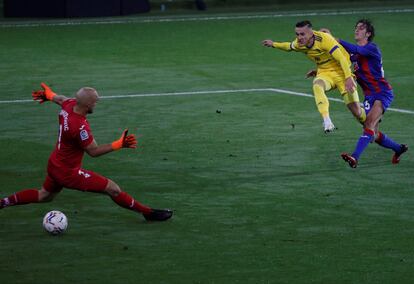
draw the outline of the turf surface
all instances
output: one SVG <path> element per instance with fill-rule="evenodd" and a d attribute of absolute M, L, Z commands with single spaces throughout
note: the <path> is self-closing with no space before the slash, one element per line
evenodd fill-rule
<path fill-rule="evenodd" d="M 102 99 L 89 120 L 98 143 L 107 143 L 117 138 L 125 126 L 141 136 L 141 148 L 135 151 L 125 150 L 95 159 L 86 157 L 83 165 L 116 181 L 123 189 L 143 202 L 155 207 L 175 209 L 174 219 L 164 223 L 146 223 L 142 217 L 118 207 L 104 196 L 65 190 L 51 203 L 8 208 L 0 211 L 0 283 L 403 283 L 411 283 L 414 273 L 413 213 L 414 207 L 413 178 L 414 161 L 409 151 L 398 166 L 390 164 L 392 153 L 372 144 L 363 155 L 358 169 L 350 169 L 340 158 L 341 151 L 351 151 L 362 130 L 342 103 L 331 102 L 331 115 L 339 130 L 331 136 L 321 132 L 321 121 L 312 99 L 267 91 Z M 30 99 L 30 92 L 42 81 L 48 82 L 58 92 L 71 96 L 80 86 L 93 86 L 104 96 L 134 94 L 266 88 L 271 87 L 309 93 L 311 82 L 302 79 L 312 64 L 301 54 L 290 54 L 261 47 L 260 42 L 265 38 L 292 40 L 292 25 L 306 16 L 317 27 L 328 27 L 339 36 L 352 41 L 354 21 L 368 14 L 301 16 L 200 21 L 146 22 L 58 26 L 0 27 L 1 101 Z M 24 188 L 39 187 L 43 182 L 47 160 L 56 140 L 58 107 L 50 104 L 20 103 L 0 103 L 1 197 Z M 408 35 L 414 28 L 413 12 L 407 13 L 374 13 L 367 15 L 376 22 L 377 34 L 376 41 L 382 49 L 386 74 L 396 93 L 392 107 L 412 111 L 408 113 L 388 111 L 381 126 L 383 131 L 398 141 L 414 145 L 413 59 L 411 49 L 414 39 Z M 61 237 L 51 237 L 42 231 L 41 222 L 43 215 L 53 209 L 62 210 L 69 218 L 69 230 Z M 328 94 L 338 99 L 337 91 Z"/>

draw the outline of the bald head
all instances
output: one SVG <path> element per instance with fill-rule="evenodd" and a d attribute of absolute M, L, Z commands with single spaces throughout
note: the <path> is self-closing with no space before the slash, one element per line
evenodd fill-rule
<path fill-rule="evenodd" d="M 97 92 L 94 88 L 87 87 L 83 87 L 77 92 L 75 97 L 76 99 L 78 108 L 84 110 L 85 114 L 90 113 L 92 113 L 97 101 L 99 100 L 99 96 Z"/>

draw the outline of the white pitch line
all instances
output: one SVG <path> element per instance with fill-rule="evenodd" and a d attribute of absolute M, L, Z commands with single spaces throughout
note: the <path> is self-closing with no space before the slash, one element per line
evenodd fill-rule
<path fill-rule="evenodd" d="M 0 23 L 0 28 L 38 27 L 49 26 L 67 26 L 90 25 L 117 24 L 144 23 L 160 23 L 198 21 L 213 21 L 228 20 L 261 19 L 291 17 L 323 16 L 337 16 L 344 15 L 367 14 L 381 14 L 404 13 L 413 13 L 414 9 L 406 8 L 406 9 L 362 10 L 337 11 L 317 12 L 310 12 L 294 13 L 290 12 L 273 14 L 240 15 L 226 16 L 212 16 L 180 17 L 166 17 L 162 16 L 156 17 L 143 17 L 119 19 L 95 20 L 90 20 L 84 21 L 80 20 L 62 21 L 36 22 L 19 22 L 15 23 L 11 22 L 6 22 Z"/>
<path fill-rule="evenodd" d="M 297 96 L 313 98 L 313 95 L 311 94 L 287 90 L 274 88 L 253 88 L 251 89 L 241 89 L 219 90 L 193 91 L 183 92 L 152 93 L 140 94 L 113 95 L 111 96 L 101 96 L 100 99 L 111 99 L 128 98 L 151 97 L 173 96 L 196 95 L 222 94 L 240 93 L 251 92 L 257 92 L 261 93 L 266 92 L 286 94 Z M 26 99 L 27 100 L 8 100 L 0 101 L 0 105 L 2 104 L 25 103 L 29 103 L 34 101 Z M 389 111 L 397 112 L 401 113 L 410 114 L 414 114 L 414 111 L 410 110 L 401 109 L 393 108 L 388 108 Z M 327 98 L 332 101 L 343 103 L 343 100 L 336 98 Z"/>
<path fill-rule="evenodd" d="M 312 97 L 313 99 L 313 95 L 304 93 L 296 92 L 291 91 L 287 90 L 280 89 L 270 88 L 269 91 L 272 91 L 278 93 L 282 93 L 289 94 L 297 96 L 308 97 Z M 414 111 L 402 109 L 393 108 L 389 108 L 386 110 L 390 111 L 409 114 L 414 114 Z M 335 98 L 329 98 L 328 97 L 329 101 L 333 101 L 343 103 L 343 100 Z M 362 104 L 361 105 L 362 107 Z"/>
<path fill-rule="evenodd" d="M 162 93 L 148 94 L 132 94 L 126 95 L 104 96 L 100 98 L 104 99 L 123 98 L 144 97 L 168 96 L 194 95 L 213 94 L 235 93 L 242 92 L 261 92 L 272 91 L 271 89 L 267 88 L 261 88 L 257 89 L 245 89 L 227 90 L 223 90 L 201 91 L 179 92 Z"/>

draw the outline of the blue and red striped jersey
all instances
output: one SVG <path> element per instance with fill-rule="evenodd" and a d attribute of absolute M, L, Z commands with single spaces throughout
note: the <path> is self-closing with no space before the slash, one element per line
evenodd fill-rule
<path fill-rule="evenodd" d="M 381 52 L 375 43 L 370 42 L 364 46 L 360 46 L 346 42 L 347 41 L 340 40 L 340 44 L 351 54 L 351 60 L 354 64 L 354 69 L 358 84 L 361 86 L 365 96 L 382 94 L 392 92 L 392 88 L 385 78 L 383 69 Z"/>

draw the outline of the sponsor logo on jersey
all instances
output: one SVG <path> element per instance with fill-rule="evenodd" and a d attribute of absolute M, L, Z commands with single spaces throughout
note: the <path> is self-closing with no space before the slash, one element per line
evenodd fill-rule
<path fill-rule="evenodd" d="M 88 139 L 89 137 L 88 132 L 85 130 L 81 130 L 80 133 L 80 137 L 82 141 L 84 141 Z"/>

